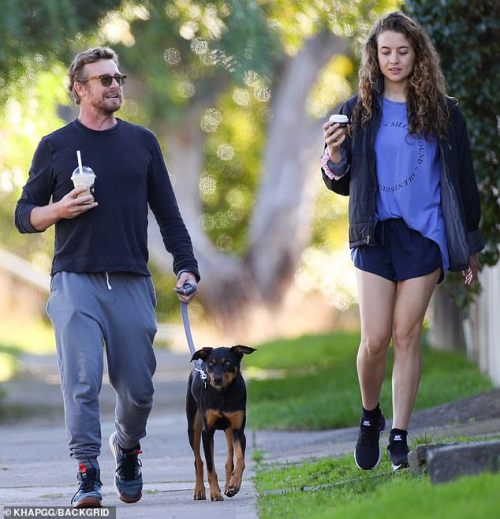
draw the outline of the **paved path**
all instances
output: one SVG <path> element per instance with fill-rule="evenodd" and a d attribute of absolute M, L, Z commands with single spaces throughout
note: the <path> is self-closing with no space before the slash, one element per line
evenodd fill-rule
<path fill-rule="evenodd" d="M 152 519 L 188 519 L 209 514 L 221 519 L 256 519 L 256 494 L 252 481 L 253 470 L 251 441 L 248 446 L 247 465 L 241 490 L 234 498 L 226 498 L 223 502 L 193 501 L 194 474 L 193 457 L 187 439 L 184 403 L 189 368 L 189 356 L 158 350 L 158 369 L 155 378 L 155 405 L 148 423 L 148 435 L 141 443 L 143 454 L 144 493 L 141 501 L 132 505 L 123 504 L 115 495 L 112 486 L 114 464 L 107 448 L 107 438 L 113 429 L 114 393 L 105 381 L 101 396 L 103 450 L 100 460 L 103 489 L 103 505 L 118 506 L 117 518 Z M 28 357 L 22 377 L 5 385 L 8 392 L 8 404 L 26 406 L 31 411 L 28 416 L 0 425 L 0 505 L 15 505 L 66 506 L 76 489 L 76 465 L 68 456 L 59 384 L 54 356 Z M 223 483 L 226 441 L 223 434 L 219 431 L 216 435 L 216 465 L 220 479 Z"/>
<path fill-rule="evenodd" d="M 125 505 L 119 501 L 112 490 L 113 463 L 105 443 L 100 460 L 104 494 L 103 501 L 106 506 L 118 506 L 117 518 L 152 519 L 190 519 L 207 514 L 214 515 L 219 519 L 257 519 L 256 492 L 252 482 L 254 471 L 252 451 L 256 449 L 264 453 L 264 463 L 291 463 L 328 456 L 342 455 L 352 451 L 357 431 L 353 428 L 330 431 L 296 432 L 247 431 L 247 462 L 242 489 L 234 498 L 227 498 L 222 502 L 193 501 L 194 471 L 192 454 L 187 440 L 186 423 L 183 408 L 189 365 L 188 355 L 158 350 L 158 371 L 155 377 L 155 404 L 148 426 L 148 435 L 142 442 L 145 486 L 143 499 L 134 505 Z M 68 457 L 62 411 L 62 404 L 54 356 L 28 357 L 22 377 L 6 385 L 10 405 L 27 407 L 30 411 L 28 415 L 0 426 L 0 505 L 26 505 L 65 506 L 76 488 L 75 464 Z M 500 432 L 500 389 L 483 395 L 414 414 L 411 426 L 412 437 L 426 433 L 434 439 L 462 435 L 485 435 Z M 113 429 L 114 394 L 106 382 L 101 397 L 103 436 L 105 441 Z M 225 453 L 225 437 L 219 431 L 216 435 L 216 468 L 223 479 Z M 383 442 L 387 442 L 387 434 L 383 434 Z"/>

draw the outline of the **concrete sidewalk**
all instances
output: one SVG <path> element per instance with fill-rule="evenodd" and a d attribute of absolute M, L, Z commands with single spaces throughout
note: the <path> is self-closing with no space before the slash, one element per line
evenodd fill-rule
<path fill-rule="evenodd" d="M 114 493 L 113 486 L 114 463 L 107 447 L 107 438 L 113 430 L 114 394 L 106 379 L 101 394 L 103 448 L 100 459 L 104 506 L 117 506 L 117 518 L 152 519 L 191 519 L 197 516 L 215 515 L 220 519 L 253 519 L 257 518 L 255 489 L 252 483 L 253 470 L 251 441 L 248 441 L 247 462 L 242 488 L 238 494 L 221 502 L 193 501 L 194 475 L 193 457 L 187 438 L 184 400 L 188 376 L 190 369 L 189 356 L 157 350 L 158 367 L 155 377 L 155 403 L 148 425 L 148 436 L 141 442 L 144 483 L 143 497 L 138 503 L 129 505 L 122 503 Z M 67 506 L 77 487 L 76 476 L 76 464 L 69 458 L 55 356 L 25 358 L 24 370 L 20 378 L 3 385 L 8 393 L 7 401 L 10 405 L 28 407 L 30 415 L 0 426 L 1 447 L 0 454 L 0 505 L 12 505 Z M 216 466 L 220 481 L 223 485 L 226 439 L 219 431 L 216 435 Z"/>
<path fill-rule="evenodd" d="M 132 506 L 121 503 L 115 495 L 112 486 L 114 467 L 107 445 L 107 438 L 113 429 L 114 393 L 105 380 L 101 396 L 103 451 L 100 458 L 104 506 L 117 506 L 117 518 L 157 519 L 172 518 L 190 519 L 205 514 L 216 515 L 218 519 L 257 519 L 256 492 L 252 482 L 254 471 L 252 452 L 257 449 L 263 454 L 263 463 L 283 464 L 351 453 L 356 440 L 357 428 L 323 431 L 292 432 L 274 431 L 247 431 L 247 456 L 242 488 L 238 494 L 221 502 L 193 501 L 194 474 L 193 459 L 187 438 L 184 400 L 189 369 L 189 355 L 157 350 L 158 368 L 155 377 L 155 403 L 148 426 L 148 436 L 141 442 L 143 451 L 144 496 L 142 500 Z M 68 455 L 55 356 L 27 357 L 24 372 L 20 378 L 5 385 L 9 404 L 30 409 L 30 414 L 22 419 L 0 425 L 0 505 L 21 505 L 66 506 L 76 489 L 76 467 Z M 487 435 L 500 433 L 500 389 L 488 393 L 413 414 L 410 430 L 411 438 L 426 434 L 435 439 L 456 437 L 462 435 Z M 216 465 L 220 479 L 224 478 L 225 448 L 226 442 L 223 434 L 219 431 L 216 435 Z M 382 438 L 382 444 L 387 442 L 387 431 Z"/>

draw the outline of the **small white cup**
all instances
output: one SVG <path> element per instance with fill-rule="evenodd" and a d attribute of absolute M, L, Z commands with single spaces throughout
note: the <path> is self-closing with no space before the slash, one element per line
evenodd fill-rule
<path fill-rule="evenodd" d="M 329 122 L 335 123 L 339 123 L 340 127 L 346 127 L 349 123 L 349 119 L 346 115 L 340 114 L 332 114 L 329 119 Z"/>

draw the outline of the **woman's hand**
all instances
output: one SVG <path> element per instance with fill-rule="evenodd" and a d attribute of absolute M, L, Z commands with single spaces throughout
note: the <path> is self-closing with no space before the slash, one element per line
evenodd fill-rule
<path fill-rule="evenodd" d="M 346 137 L 347 131 L 346 126 L 342 126 L 338 123 L 332 123 L 329 121 L 323 125 L 324 135 L 324 141 L 325 141 L 330 159 L 332 162 L 337 163 L 341 161 L 341 157 L 340 148 Z"/>
<path fill-rule="evenodd" d="M 475 253 L 470 256 L 469 267 L 465 270 L 461 271 L 465 278 L 465 283 L 468 287 L 478 280 L 479 261 L 479 254 Z"/>

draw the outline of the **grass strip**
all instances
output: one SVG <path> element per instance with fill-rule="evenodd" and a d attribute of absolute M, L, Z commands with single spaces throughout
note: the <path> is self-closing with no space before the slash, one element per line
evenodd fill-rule
<path fill-rule="evenodd" d="M 407 519 L 438 518 L 443 519 L 498 518 L 498 493 L 500 489 L 500 474 L 483 474 L 479 476 L 462 478 L 446 484 L 432 485 L 426 476 L 413 477 L 408 470 L 395 473 L 391 471 L 389 461 L 385 459 L 377 469 L 370 471 L 361 471 L 354 466 L 352 455 L 337 459 L 330 458 L 304 464 L 271 469 L 261 469 L 257 471 L 256 484 L 259 495 L 258 503 L 260 519 L 271 519 L 290 516 L 295 518 L 320 519 L 332 518 L 339 519 L 386 519 L 390 517 L 403 517 Z"/>
<path fill-rule="evenodd" d="M 356 357 L 359 341 L 359 333 L 332 333 L 323 335 L 305 336 L 290 340 L 278 340 L 258 346 L 258 351 L 244 360 L 244 369 L 248 384 L 248 426 L 255 429 L 316 430 L 354 426 L 358 423 L 361 404 L 356 369 Z M 422 346 L 423 367 L 421 383 L 415 409 L 425 409 L 493 389 L 488 377 L 480 372 L 476 364 L 469 361 L 461 353 L 441 351 Z M 391 391 L 392 351 L 391 347 L 381 401 L 381 407 L 389 416 L 391 407 Z"/>

